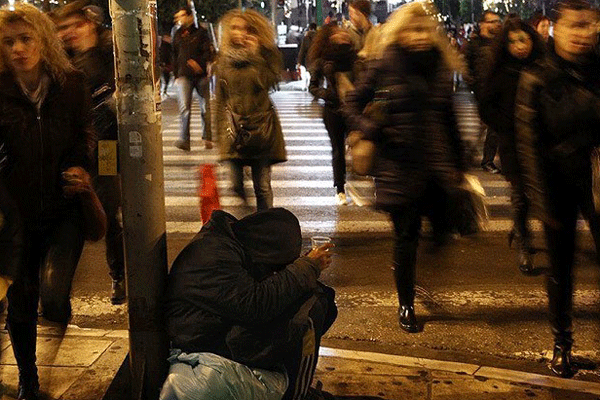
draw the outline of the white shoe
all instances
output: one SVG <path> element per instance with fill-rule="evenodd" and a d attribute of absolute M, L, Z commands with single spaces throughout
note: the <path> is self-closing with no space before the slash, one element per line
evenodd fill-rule
<path fill-rule="evenodd" d="M 341 206 L 343 205 L 347 205 L 347 198 L 345 193 L 341 192 L 336 194 L 336 199 L 337 205 Z"/>

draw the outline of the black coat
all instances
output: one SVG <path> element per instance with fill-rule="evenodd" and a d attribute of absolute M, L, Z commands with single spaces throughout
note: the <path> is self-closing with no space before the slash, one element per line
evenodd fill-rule
<path fill-rule="evenodd" d="M 14 279 L 18 274 L 24 247 L 24 239 L 23 228 L 20 215 L 17 204 L 13 200 L 3 182 L 0 176 L 0 275 Z"/>
<path fill-rule="evenodd" d="M 523 73 L 518 89 L 516 106 L 517 148 L 526 183 L 526 188 L 532 201 L 533 211 L 541 220 L 550 221 L 553 197 L 547 189 L 551 186 L 573 186 L 591 194 L 592 177 L 590 156 L 593 148 L 600 146 L 600 58 L 596 54 L 586 65 L 575 65 L 565 61 L 552 52 Z"/>
<path fill-rule="evenodd" d="M 95 140 L 90 121 L 90 96 L 85 87 L 83 74 L 75 71 L 66 75 L 66 80 L 62 85 L 53 81 L 38 114 L 36 107 L 22 92 L 19 86 L 10 73 L 0 73 L 0 153 L 0 159 L 6 157 L 6 165 L 1 172 L 9 193 L 17 204 L 26 227 L 32 229 L 44 226 L 47 222 L 59 219 L 79 205 L 78 198 L 66 199 L 63 194 L 61 173 L 73 166 L 81 166 L 89 171 L 91 150 Z"/>
<path fill-rule="evenodd" d="M 515 138 L 515 108 L 516 94 L 521 71 L 525 64 L 516 60 L 507 60 L 500 67 L 483 86 L 479 109 L 482 120 L 498 134 L 499 144 L 499 152 L 502 168 L 502 173 L 507 176 L 521 173 L 517 157 L 516 143 Z"/>
<path fill-rule="evenodd" d="M 281 315 L 288 307 L 317 290 L 317 279 L 320 273 L 318 266 L 308 257 L 300 257 L 301 237 L 298 221 L 290 225 L 288 216 L 278 219 L 277 215 L 292 214 L 282 209 L 272 209 L 263 213 L 253 214 L 239 221 L 231 215 L 223 211 L 214 211 L 209 221 L 179 255 L 175 261 L 169 275 L 166 300 L 166 312 L 168 323 L 168 331 L 173 348 L 178 348 L 186 352 L 210 352 L 229 358 L 233 358 L 225 340 L 228 333 L 235 326 L 263 326 Z"/>
<path fill-rule="evenodd" d="M 213 51 L 208 31 L 202 27 L 197 28 L 193 25 L 187 28 L 178 28 L 172 41 L 172 50 L 174 73 L 176 78 L 182 76 L 190 78 L 201 78 L 207 76 L 207 65 L 213 58 Z M 187 61 L 191 59 L 199 64 L 203 71 L 198 75 L 192 68 L 187 65 Z"/>
<path fill-rule="evenodd" d="M 371 65 L 366 73 L 361 75 L 354 91 L 347 94 L 345 111 L 352 130 L 362 131 L 367 139 L 376 142 L 377 154 L 375 162 L 376 206 L 381 207 L 395 206 L 421 198 L 431 181 L 446 189 L 456 186 L 459 172 L 465 169 L 464 152 L 453 108 L 452 72 L 442 62 L 436 51 L 420 65 L 406 59 L 409 55 L 396 44 L 388 48 L 382 58 Z M 382 114 L 378 119 L 363 113 L 365 106 L 374 100 L 381 104 Z"/>

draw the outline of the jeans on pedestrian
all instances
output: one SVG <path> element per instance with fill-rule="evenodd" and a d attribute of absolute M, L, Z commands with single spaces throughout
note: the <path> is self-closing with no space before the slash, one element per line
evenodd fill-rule
<path fill-rule="evenodd" d="M 271 166 L 269 160 L 263 159 L 246 160 L 234 159 L 231 162 L 231 174 L 232 184 L 234 192 L 244 200 L 246 199 L 244 188 L 244 166 L 247 165 L 251 168 L 254 191 L 255 193 L 258 211 L 265 210 L 273 207 L 273 191 L 271 185 Z"/>
<path fill-rule="evenodd" d="M 208 78 L 198 78 L 198 79 L 181 76 L 176 79 L 179 111 L 181 120 L 180 140 L 190 142 L 191 107 L 194 89 L 200 97 L 200 109 L 202 110 L 203 128 L 203 134 L 202 138 L 211 142 L 212 138 L 210 119 L 209 85 Z"/>

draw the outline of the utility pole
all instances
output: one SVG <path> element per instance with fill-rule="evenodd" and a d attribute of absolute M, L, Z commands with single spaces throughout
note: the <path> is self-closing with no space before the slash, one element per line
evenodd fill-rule
<path fill-rule="evenodd" d="M 168 345 L 162 308 L 167 274 L 166 234 L 162 150 L 160 101 L 158 94 L 158 76 L 155 70 L 157 29 L 156 22 L 156 0 L 109 0 L 113 27 L 113 40 L 115 51 L 116 93 L 119 132 L 120 171 L 122 180 L 123 214 L 126 272 L 129 318 L 129 355 L 132 383 L 132 400 L 157 400 L 168 369 Z"/>
<path fill-rule="evenodd" d="M 272 9 L 271 16 L 271 22 L 275 30 L 276 36 L 277 34 L 276 16 L 277 14 L 277 0 L 271 0 L 271 11 Z"/>
<path fill-rule="evenodd" d="M 316 0 L 316 21 L 318 26 L 324 25 L 323 24 L 324 20 L 323 19 L 323 13 L 322 4 L 322 0 Z"/>

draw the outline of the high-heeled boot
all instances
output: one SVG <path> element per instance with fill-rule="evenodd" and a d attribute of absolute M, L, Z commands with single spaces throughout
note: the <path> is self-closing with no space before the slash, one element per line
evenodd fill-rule
<path fill-rule="evenodd" d="M 509 232 L 508 239 L 508 243 L 509 249 L 512 245 L 513 241 L 515 241 L 517 245 L 518 249 L 518 262 L 519 270 L 525 275 L 531 275 L 534 273 L 533 258 L 533 253 L 531 245 L 529 240 L 525 238 L 521 235 L 514 229 Z"/>
<path fill-rule="evenodd" d="M 553 356 L 550 365 L 550 369 L 556 374 L 561 377 L 565 378 L 569 378 L 573 377 L 576 371 L 573 365 L 571 351 L 572 347 L 572 343 L 556 343 L 554 347 Z"/>
<path fill-rule="evenodd" d="M 409 333 L 414 333 L 419 331 L 418 323 L 414 311 L 414 305 L 415 289 L 414 291 L 415 280 L 416 254 L 417 242 L 404 243 L 396 248 L 394 267 L 394 276 L 398 294 L 399 304 L 398 318 L 400 327 L 405 331 Z"/>
<path fill-rule="evenodd" d="M 36 364 L 36 345 L 37 327 L 35 323 L 19 323 L 9 322 L 7 325 L 15 358 L 16 359 L 19 372 L 19 382 L 17 399 L 22 400 L 39 400 L 39 382 Z"/>

